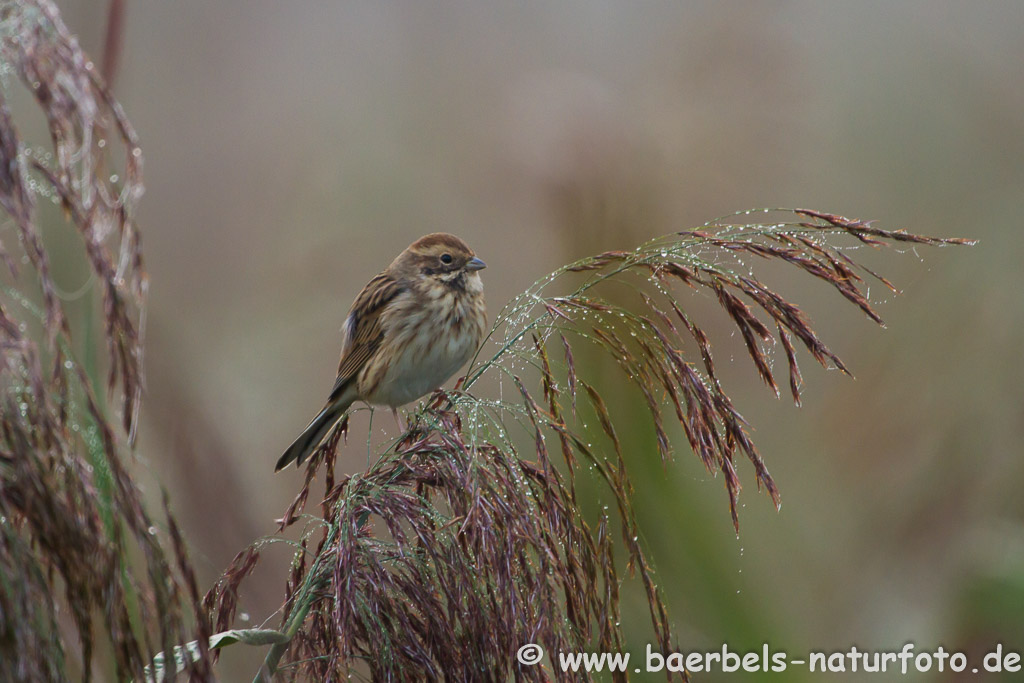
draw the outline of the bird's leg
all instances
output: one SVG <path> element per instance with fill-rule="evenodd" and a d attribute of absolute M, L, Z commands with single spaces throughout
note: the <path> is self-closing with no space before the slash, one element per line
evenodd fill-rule
<path fill-rule="evenodd" d="M 404 433 L 408 427 L 401 418 L 397 409 L 397 407 L 392 407 L 392 413 L 400 432 Z"/>
<path fill-rule="evenodd" d="M 373 420 L 375 412 L 373 406 L 368 404 L 370 414 L 369 417 L 369 422 L 366 441 L 367 461 L 367 469 L 369 469 L 372 461 L 372 455 L 371 442 L 373 431 Z"/>

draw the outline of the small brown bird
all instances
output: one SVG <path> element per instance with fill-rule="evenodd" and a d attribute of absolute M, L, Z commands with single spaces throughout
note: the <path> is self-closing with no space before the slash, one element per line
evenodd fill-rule
<path fill-rule="evenodd" d="M 295 461 L 300 465 L 327 437 L 355 400 L 394 408 L 412 401 L 438 388 L 468 361 L 478 349 L 485 331 L 486 313 L 482 281 L 477 272 L 486 266 L 461 239 L 447 233 L 433 233 L 420 238 L 399 255 L 386 269 L 371 280 L 356 297 L 343 326 L 343 345 L 337 378 L 326 405 L 277 461 L 275 472 Z"/>

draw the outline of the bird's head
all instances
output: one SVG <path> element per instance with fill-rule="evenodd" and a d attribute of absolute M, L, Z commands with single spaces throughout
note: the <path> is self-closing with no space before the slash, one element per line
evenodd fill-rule
<path fill-rule="evenodd" d="M 411 245 L 397 258 L 391 266 L 405 276 L 420 279 L 429 279 L 454 287 L 464 287 L 468 278 L 479 279 L 477 272 L 485 267 L 485 263 L 479 259 L 464 241 L 453 235 L 445 233 L 432 233 L 419 239 Z"/>

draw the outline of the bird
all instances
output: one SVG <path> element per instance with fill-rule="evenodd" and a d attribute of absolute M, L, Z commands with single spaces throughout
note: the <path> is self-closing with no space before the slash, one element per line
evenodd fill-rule
<path fill-rule="evenodd" d="M 327 439 L 355 400 L 395 409 L 439 388 L 473 356 L 483 340 L 487 318 L 482 281 L 478 272 L 487 266 L 462 239 L 448 233 L 431 233 L 416 240 L 363 288 L 353 302 L 343 325 L 343 342 L 337 377 L 324 407 L 279 458 L 274 471 L 280 471 L 294 461 L 299 465 Z"/>

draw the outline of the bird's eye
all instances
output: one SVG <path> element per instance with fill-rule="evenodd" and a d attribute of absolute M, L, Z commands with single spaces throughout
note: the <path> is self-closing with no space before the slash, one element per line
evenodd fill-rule
<path fill-rule="evenodd" d="M 443 253 L 440 258 L 441 262 L 445 264 L 451 264 L 453 260 L 452 254 L 447 253 Z"/>

